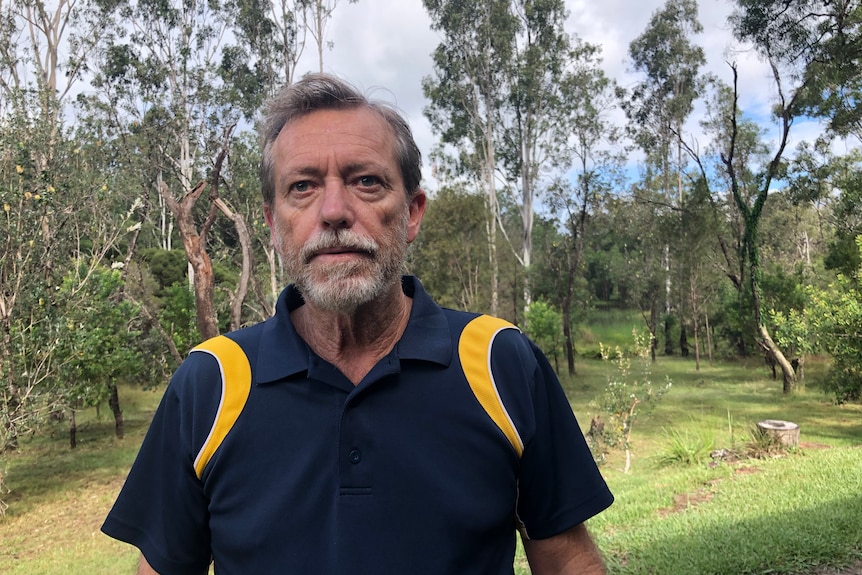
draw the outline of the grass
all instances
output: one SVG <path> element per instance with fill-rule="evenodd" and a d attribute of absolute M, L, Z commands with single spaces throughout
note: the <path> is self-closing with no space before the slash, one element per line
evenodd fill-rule
<path fill-rule="evenodd" d="M 692 359 L 660 358 L 652 371 L 656 382 L 669 376 L 674 385 L 648 417 L 635 419 L 632 438 L 634 459 L 631 473 L 622 474 L 623 454 L 612 452 L 601 469 L 617 499 L 610 509 L 589 521 L 589 527 L 603 551 L 612 574 L 673 574 L 809 573 L 823 565 L 847 565 L 862 558 L 862 499 L 859 495 L 862 460 L 862 405 L 835 405 L 811 383 L 788 398 L 781 393 L 781 381 L 772 381 L 761 363 L 730 362 L 695 369 Z M 1 497 L 10 505 L 0 524 L 0 572 L 8 575 L 133 574 L 138 552 L 100 534 L 98 529 L 129 468 L 160 394 L 124 387 L 121 394 L 126 420 L 126 439 L 114 440 L 109 414 L 79 413 L 79 447 L 69 451 L 65 428 L 58 426 L 42 435 L 25 439 L 19 452 L 0 456 L 0 471 L 10 492 Z M 662 459 L 675 449 L 681 460 L 701 442 L 711 438 L 716 448 L 741 449 L 751 441 L 749 429 L 761 419 L 786 419 L 800 424 L 802 448 L 779 457 L 722 461 L 693 457 L 689 464 L 662 465 Z M 593 402 L 603 388 L 612 366 L 593 360 L 581 360 L 576 378 L 562 377 L 579 420 L 584 427 L 601 411 Z M 826 371 L 825 364 L 809 361 L 806 368 L 810 383 Z M 521 552 L 516 559 L 516 574 L 529 573 Z"/>
<path fill-rule="evenodd" d="M 45 434 L 26 439 L 18 453 L 0 454 L 0 468 L 7 493 L 0 496 L 9 506 L 4 517 L 0 517 L 0 573 L 7 575 L 41 575 L 72 574 L 113 575 L 134 572 L 138 554 L 135 550 L 100 533 L 99 528 L 129 469 L 160 397 L 159 392 L 123 387 L 122 392 L 126 437 L 118 441 L 113 434 L 113 421 L 107 409 L 99 417 L 91 410 L 78 415 L 78 448 L 69 450 L 67 429 L 60 425 L 53 427 Z"/>

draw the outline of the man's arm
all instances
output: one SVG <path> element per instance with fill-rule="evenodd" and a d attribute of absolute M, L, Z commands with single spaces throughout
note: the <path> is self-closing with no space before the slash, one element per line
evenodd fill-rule
<path fill-rule="evenodd" d="M 523 543 L 528 561 L 533 575 L 606 575 L 603 559 L 599 551 L 588 532 L 585 524 L 579 524 L 569 530 L 546 539 L 532 540 L 524 539 Z"/>
<path fill-rule="evenodd" d="M 142 554 L 138 568 L 137 575 L 159 575 L 149 564 Z"/>

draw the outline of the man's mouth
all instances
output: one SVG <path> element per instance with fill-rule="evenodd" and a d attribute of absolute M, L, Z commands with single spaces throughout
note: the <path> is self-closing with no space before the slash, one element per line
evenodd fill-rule
<path fill-rule="evenodd" d="M 373 253 L 366 249 L 358 247 L 342 246 L 336 246 L 338 247 L 333 247 L 316 250 L 306 258 L 306 263 L 307 263 L 318 257 L 329 257 L 336 258 L 340 256 L 361 256 L 371 258 L 373 257 Z"/>

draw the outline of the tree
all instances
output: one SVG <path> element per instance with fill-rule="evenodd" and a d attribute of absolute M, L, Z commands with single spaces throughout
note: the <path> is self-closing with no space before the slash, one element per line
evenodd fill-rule
<path fill-rule="evenodd" d="M 862 136 L 862 113 L 858 104 L 862 85 L 862 68 L 857 64 L 862 48 L 862 20 L 859 3 L 840 0 L 737 0 L 738 9 L 732 19 L 735 33 L 742 39 L 751 42 L 775 64 L 785 67 L 785 75 L 797 82 L 798 89 L 793 93 L 794 116 L 808 115 L 827 119 L 832 134 Z"/>
<path fill-rule="evenodd" d="M 576 283 L 582 272 L 584 246 L 589 216 L 602 202 L 602 196 L 612 189 L 619 174 L 617 169 L 622 159 L 611 151 L 621 140 L 620 130 L 610 122 L 610 114 L 613 110 L 615 86 L 600 69 L 598 57 L 594 48 L 584 45 L 579 64 L 564 80 L 570 84 L 563 90 L 567 95 L 570 114 L 559 123 L 571 134 L 566 140 L 565 148 L 571 159 L 570 177 L 574 176 L 576 184 L 571 186 L 569 181 L 561 179 L 549 189 L 549 203 L 552 212 L 560 218 L 565 229 L 565 260 L 556 277 L 559 283 L 555 292 L 558 296 L 562 317 L 568 372 L 575 375 L 575 354 L 573 333 L 574 319 L 573 309 Z"/>
<path fill-rule="evenodd" d="M 524 305 L 529 308 L 532 298 L 529 277 L 532 263 L 535 202 L 555 173 L 566 172 L 571 162 L 571 134 L 584 113 L 577 105 L 588 99 L 583 93 L 590 88 L 600 88 L 596 101 L 602 96 L 601 86 L 584 87 L 587 82 L 602 83 L 598 66 L 597 47 L 572 38 L 563 30 L 567 12 L 562 0 L 519 0 L 511 4 L 518 23 L 516 49 L 509 76 L 506 104 L 502 109 L 500 156 L 508 184 L 505 189 L 513 192 L 513 202 L 520 214 L 521 232 L 515 255 L 524 271 Z M 592 75 L 598 75 L 599 79 L 593 81 Z"/>
<path fill-rule="evenodd" d="M 69 273 L 59 287 L 56 305 L 62 311 L 58 314 L 60 322 L 57 338 L 56 360 L 63 365 L 62 376 L 54 380 L 61 406 L 68 410 L 70 419 L 70 448 L 76 448 L 75 410 L 96 406 L 107 400 L 115 419 L 115 435 L 121 439 L 124 434 L 124 424 L 116 381 L 133 378 L 134 374 L 142 369 L 142 358 L 136 343 L 141 331 L 137 330 L 138 308 L 122 296 L 122 276 L 121 271 L 100 266 L 91 270 L 79 270 L 90 274 L 86 284 L 80 284 L 80 273 Z"/>
<path fill-rule="evenodd" d="M 530 305 L 525 315 L 527 328 L 526 332 L 542 351 L 553 360 L 555 369 L 559 372 L 559 356 L 563 346 L 562 327 L 562 317 L 560 313 L 545 301 L 537 300 Z"/>
<path fill-rule="evenodd" d="M 317 47 L 319 71 L 323 73 L 324 55 L 324 45 L 332 47 L 332 41 L 326 41 L 326 25 L 331 18 L 335 9 L 341 0 L 311 0 L 306 7 L 308 11 L 308 16 L 306 26 L 315 40 Z M 355 3 L 359 0 L 349 0 L 349 3 Z"/>
<path fill-rule="evenodd" d="M 202 338 L 208 338 L 220 333 L 213 299 L 214 281 L 212 260 L 207 250 L 207 235 L 220 211 L 232 219 L 242 240 L 248 236 L 247 227 L 224 201 L 219 201 L 218 192 L 232 131 L 243 110 L 236 100 L 244 93 L 219 80 L 231 55 L 237 54 L 225 39 L 233 25 L 231 5 L 215 2 L 160 2 L 141 0 L 120 6 L 119 19 L 112 25 L 110 46 L 102 53 L 100 71 L 94 79 L 99 99 L 90 103 L 130 145 L 127 155 L 140 158 L 141 187 L 148 200 L 153 196 L 160 209 L 158 230 L 162 237 L 162 246 L 170 250 L 174 220 L 189 261 L 189 281 L 195 293 L 198 327 Z M 252 263 L 246 261 L 240 285 L 235 294 L 234 308 L 241 307 Z M 211 201 L 203 217 L 197 209 L 197 203 L 206 189 Z M 247 245 L 243 254 L 249 256 L 252 252 Z M 266 89 L 255 93 L 261 98 Z"/>
<path fill-rule="evenodd" d="M 433 54 L 434 74 L 423 79 L 423 91 L 431 103 L 424 111 L 435 131 L 440 135 L 442 144 L 454 146 L 461 151 L 456 162 L 456 171 L 470 173 L 481 183 L 487 203 L 486 229 L 490 273 L 491 313 L 496 315 L 499 299 L 497 241 L 498 220 L 500 215 L 496 177 L 498 168 L 498 146 L 496 137 L 505 96 L 503 91 L 514 54 L 514 44 L 517 22 L 510 11 L 508 0 L 484 0 L 476 2 L 463 2 L 456 0 L 422 0 L 432 20 L 432 28 L 442 33 L 442 41 Z"/>
<path fill-rule="evenodd" d="M 668 0 L 662 9 L 653 14 L 645 31 L 629 45 L 629 53 L 635 70 L 644 74 L 645 78 L 624 101 L 623 106 L 635 127 L 635 139 L 646 154 L 648 162 L 653 162 L 658 171 L 661 189 L 668 208 L 680 206 L 683 200 L 683 172 L 684 168 L 683 125 L 693 110 L 693 104 L 701 90 L 702 82 L 699 76 L 699 69 L 705 62 L 704 50 L 692 42 L 691 35 L 703 32 L 697 16 L 696 0 Z M 665 274 L 665 353 L 673 353 L 669 332 L 669 322 L 671 311 L 672 279 L 671 248 L 668 242 L 663 245 Z M 684 299 L 678 301 L 680 317 L 684 317 Z M 677 243 L 684 244 L 681 238 L 676 238 Z M 672 158 L 675 147 L 675 167 Z"/>
<path fill-rule="evenodd" d="M 809 304 L 804 315 L 805 322 L 813 331 L 818 344 L 832 356 L 833 361 L 826 384 L 826 389 L 832 392 L 837 402 L 859 401 L 862 397 L 862 340 L 862 292 L 857 281 L 840 273 L 835 281 L 823 289 L 818 289 L 812 286 L 808 288 Z M 862 236 L 858 236 L 856 241 L 858 249 L 862 257 Z M 862 267 L 857 272 L 862 272 Z"/>
<path fill-rule="evenodd" d="M 54 326 L 44 316 L 54 297 L 53 284 L 62 273 L 66 255 L 76 256 L 87 252 L 97 261 L 110 247 L 99 226 L 116 214 L 93 214 L 84 194 L 101 188 L 110 176 L 108 171 L 94 178 L 94 172 L 76 165 L 81 158 L 64 127 L 63 106 L 87 67 L 89 52 L 103 40 L 102 22 L 112 5 L 61 0 L 50 6 L 39 0 L 24 0 L 0 4 L 0 168 L 3 232 L 0 254 L 0 390 L 1 448 L 15 448 L 19 430 L 26 430 L 50 400 L 42 402 L 38 393 L 54 374 Z"/>
<path fill-rule="evenodd" d="M 613 445 L 621 443 L 625 453 L 625 464 L 623 472 L 629 473 L 632 462 L 632 447 L 631 436 L 635 421 L 640 417 L 647 415 L 672 385 L 669 380 L 662 386 L 655 385 L 652 380 L 651 363 L 649 358 L 651 345 L 646 337 L 633 330 L 635 359 L 640 366 L 640 373 L 632 374 L 632 359 L 625 356 L 619 348 L 611 349 L 602 346 L 602 358 L 605 362 L 614 361 L 616 372 L 606 374 L 607 383 L 603 395 L 595 402 L 609 415 L 609 421 L 604 424 L 605 435 L 597 445 L 593 444 L 594 456 L 598 459 L 603 459 L 604 454 L 594 452 L 602 449 L 605 443 Z"/>
<path fill-rule="evenodd" d="M 422 225 L 422 231 L 410 250 L 409 268 L 421 278 L 425 287 L 442 306 L 465 310 L 489 309 L 491 299 L 487 297 L 488 270 L 483 228 L 485 219 L 482 195 L 463 191 L 458 188 L 446 186 L 440 189 L 430 201 Z"/>
<path fill-rule="evenodd" d="M 755 326 L 760 341 L 782 369 L 785 393 L 792 391 L 796 376 L 790 363 L 773 340 L 763 320 L 761 305 L 760 278 L 761 271 L 758 232 L 761 216 L 773 181 L 783 176 L 785 169 L 784 154 L 794 120 L 810 109 L 814 92 L 822 89 L 829 80 L 841 79 L 841 85 L 827 90 L 824 94 L 840 92 L 851 85 L 858 72 L 837 76 L 829 73 L 846 66 L 843 59 L 848 54 L 844 47 L 855 45 L 859 40 L 858 20 L 853 16 L 858 9 L 846 3 L 827 0 L 821 2 L 764 0 L 737 0 L 737 7 L 731 18 L 735 36 L 743 41 L 751 42 L 769 64 L 776 89 L 777 103 L 774 109 L 779 125 L 779 137 L 774 154 L 760 174 L 758 190 L 751 202 L 746 202 L 740 190 L 737 167 L 734 163 L 735 143 L 739 134 L 736 113 L 729 118 L 731 139 L 721 159 L 731 183 L 731 191 L 743 221 L 743 254 L 748 267 L 750 289 Z M 735 111 L 739 102 L 735 66 L 732 105 Z"/>

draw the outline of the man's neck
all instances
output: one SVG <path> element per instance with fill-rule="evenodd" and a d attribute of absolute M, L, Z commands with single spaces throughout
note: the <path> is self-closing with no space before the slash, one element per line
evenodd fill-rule
<path fill-rule="evenodd" d="M 406 328 L 412 307 L 412 299 L 404 294 L 398 281 L 384 296 L 360 307 L 351 314 L 343 314 L 319 308 L 308 302 L 291 312 L 291 319 L 298 333 L 317 355 L 333 364 L 356 386 L 383 356 L 384 357 L 392 350 Z"/>

